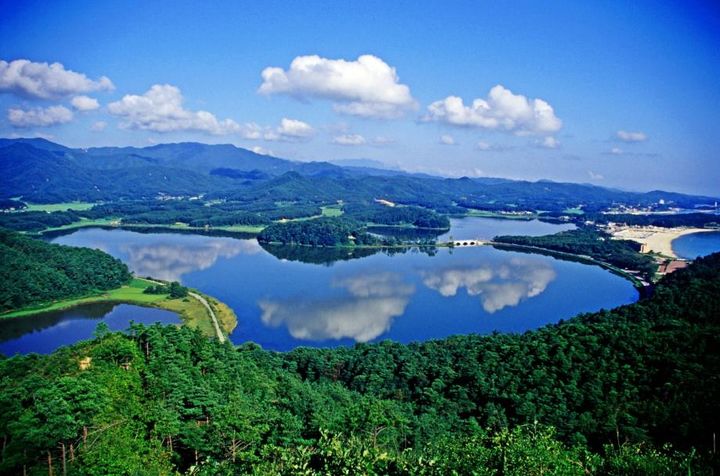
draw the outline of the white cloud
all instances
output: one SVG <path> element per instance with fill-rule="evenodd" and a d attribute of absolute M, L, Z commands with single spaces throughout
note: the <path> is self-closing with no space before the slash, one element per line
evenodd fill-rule
<path fill-rule="evenodd" d="M 630 131 L 620 130 L 616 132 L 616 137 L 620 140 L 624 142 L 630 143 L 635 142 L 642 142 L 647 140 L 647 136 L 644 132 L 638 131 Z"/>
<path fill-rule="evenodd" d="M 100 132 L 104 130 L 107 126 L 107 122 L 103 121 L 96 121 L 91 127 L 91 131 L 96 132 Z"/>
<path fill-rule="evenodd" d="M 251 148 L 251 151 L 257 154 L 262 155 L 273 155 L 272 151 L 271 151 L 260 146 L 255 146 Z"/>
<path fill-rule="evenodd" d="M 24 97 L 33 98 L 47 99 L 94 91 L 115 89 L 109 78 L 103 76 L 95 81 L 80 73 L 65 69 L 61 63 L 38 63 L 23 59 L 19 59 L 8 62 L 0 59 L 0 92 L 11 93 Z"/>
<path fill-rule="evenodd" d="M 100 107 L 99 103 L 97 99 L 86 96 L 76 96 L 72 98 L 71 103 L 74 108 L 79 111 L 90 111 L 98 109 Z"/>
<path fill-rule="evenodd" d="M 295 57 L 287 71 L 277 67 L 266 67 L 261 74 L 263 81 L 258 91 L 262 94 L 285 94 L 302 99 L 319 98 L 335 101 L 334 109 L 340 113 L 364 117 L 395 118 L 403 115 L 406 111 L 417 109 L 417 104 L 411 94 L 408 86 L 400 83 L 395 69 L 376 56 L 370 55 L 361 55 L 357 60 L 329 59 L 315 55 Z"/>
<path fill-rule="evenodd" d="M 617 147 L 612 147 L 608 153 L 611 155 L 621 155 L 623 154 L 623 150 Z"/>
<path fill-rule="evenodd" d="M 337 145 L 352 146 L 358 146 L 366 144 L 367 140 L 362 135 L 356 134 L 344 134 L 342 135 L 336 136 L 332 139 L 332 143 Z"/>
<path fill-rule="evenodd" d="M 47 127 L 70 122 L 73 118 L 73 114 L 71 110 L 63 106 L 58 105 L 45 108 L 34 108 L 26 110 L 15 108 L 8 109 L 8 118 L 11 124 L 16 127 L 27 127 L 40 126 Z"/>
<path fill-rule="evenodd" d="M 313 128 L 308 124 L 299 120 L 283 118 L 278 131 L 281 135 L 289 137 L 304 138 L 312 136 L 314 132 Z"/>
<path fill-rule="evenodd" d="M 560 146 L 560 142 L 554 137 L 552 136 L 547 136 L 542 139 L 543 140 L 536 142 L 539 147 L 550 149 L 556 149 Z"/>
<path fill-rule="evenodd" d="M 441 135 L 439 140 L 440 144 L 447 145 L 457 145 L 453 136 L 446 134 L 442 134 L 444 135 Z"/>
<path fill-rule="evenodd" d="M 274 128 L 261 126 L 255 123 L 247 123 L 240 126 L 238 131 L 243 138 L 250 140 L 285 141 L 297 141 L 306 140 L 312 137 L 315 133 L 314 127 L 302 121 L 294 119 L 283 118 L 278 126 Z"/>
<path fill-rule="evenodd" d="M 551 105 L 542 99 L 529 99 L 522 95 L 516 95 L 501 85 L 497 85 L 490 90 L 487 99 L 474 99 L 471 105 L 466 106 L 461 98 L 456 96 L 449 96 L 442 100 L 434 102 L 428 107 L 428 112 L 422 120 L 440 122 L 452 125 L 506 131 L 521 135 L 530 134 L 546 134 L 558 131 L 562 126 L 562 122 L 555 114 Z"/>
<path fill-rule="evenodd" d="M 596 173 L 592 171 L 588 171 L 588 176 L 589 174 L 590 179 L 595 180 L 603 180 L 604 178 L 604 176 L 598 173 Z"/>
<path fill-rule="evenodd" d="M 511 147 L 506 145 L 492 144 L 488 142 L 484 141 L 480 141 L 475 144 L 475 149 L 483 152 L 490 151 L 500 152 L 505 151 L 511 149 Z"/>
<path fill-rule="evenodd" d="M 242 127 L 232 119 L 218 120 L 212 113 L 205 111 L 191 111 L 183 108 L 183 97 L 179 88 L 167 84 L 161 85 L 154 85 L 142 95 L 125 95 L 121 100 L 108 104 L 109 113 L 123 119 L 120 125 L 124 128 L 148 130 L 159 132 L 186 131 L 197 131 L 217 135 L 223 135 L 242 131 Z"/>
<path fill-rule="evenodd" d="M 380 147 L 385 146 L 391 145 L 396 143 L 396 140 L 392 138 L 384 136 L 377 136 L 371 141 L 372 145 Z"/>

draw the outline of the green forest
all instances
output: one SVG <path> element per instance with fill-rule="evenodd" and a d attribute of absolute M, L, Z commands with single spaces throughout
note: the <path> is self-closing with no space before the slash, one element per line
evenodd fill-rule
<path fill-rule="evenodd" d="M 132 276 L 125 264 L 102 251 L 51 244 L 24 236 L 14 232 L 0 229 L 0 284 L 0 312 L 57 300 L 83 296 L 98 291 L 116 288 L 128 282 Z"/>
<path fill-rule="evenodd" d="M 539 236 L 497 236 L 492 240 L 498 243 L 527 246 L 573 254 L 588 256 L 623 269 L 639 271 L 648 279 L 652 277 L 657 269 L 657 265 L 654 259 L 650 256 L 639 253 L 640 247 L 639 243 L 629 240 L 616 240 L 606 233 L 586 228 L 566 231 L 551 235 Z"/>
<path fill-rule="evenodd" d="M 190 328 L 133 326 L 127 334 L 112 333 L 100 325 L 93 340 L 65 347 L 48 356 L 29 355 L 0 360 L 0 432 L 3 441 L 0 474 L 184 474 L 211 475 L 256 474 L 529 475 L 552 474 L 575 475 L 598 474 L 635 475 L 717 474 L 718 460 L 712 448 L 720 417 L 717 411 L 720 382 L 720 254 L 714 254 L 661 280 L 651 298 L 609 311 L 586 314 L 524 334 L 467 335 L 409 345 L 387 342 L 332 349 L 300 348 L 288 353 L 269 352 L 250 342 L 236 347 L 209 340 Z"/>
<path fill-rule="evenodd" d="M 309 220 L 279 223 L 275 223 L 263 229 L 257 238 L 260 243 L 269 243 L 332 247 L 333 246 L 366 245 L 380 244 L 380 240 L 367 233 L 364 226 L 360 223 L 354 220 L 341 217 L 335 218 L 321 218 Z"/>

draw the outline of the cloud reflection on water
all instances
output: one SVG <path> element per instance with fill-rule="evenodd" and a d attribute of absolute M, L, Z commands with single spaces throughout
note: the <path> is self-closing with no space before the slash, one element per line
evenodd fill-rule
<path fill-rule="evenodd" d="M 292 336 L 297 339 L 319 341 L 333 339 L 351 338 L 357 342 L 366 342 L 376 338 L 389 330 L 393 319 L 404 314 L 407 304 L 415 290 L 414 286 L 403 282 L 400 273 L 384 272 L 375 274 L 359 275 L 333 280 L 332 287 L 345 289 L 347 296 L 318 300 L 310 300 L 301 298 L 286 300 L 260 300 L 258 304 L 262 311 L 261 319 L 264 324 L 274 327 L 285 325 Z"/>
<path fill-rule="evenodd" d="M 479 296 L 484 310 L 490 314 L 510 306 L 517 306 L 522 300 L 540 295 L 556 277 L 556 272 L 548 262 L 536 260 L 513 258 L 506 263 L 495 267 L 488 264 L 475 267 L 460 267 L 421 271 L 423 282 L 427 287 L 438 292 L 444 297 L 454 297 L 461 288 L 465 288 L 469 296 Z"/>
<path fill-rule="evenodd" d="M 222 238 L 209 238 L 198 242 L 190 243 L 186 242 L 170 243 L 137 244 L 123 245 L 120 250 L 128 254 L 128 265 L 139 276 L 150 276 L 160 279 L 174 281 L 179 281 L 183 275 L 194 271 L 208 269 L 220 258 L 230 258 L 240 254 L 259 254 L 262 250 L 256 240 L 241 240 Z"/>

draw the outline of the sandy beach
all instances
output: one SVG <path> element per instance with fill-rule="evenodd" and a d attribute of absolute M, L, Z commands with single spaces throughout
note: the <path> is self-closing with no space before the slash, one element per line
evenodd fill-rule
<path fill-rule="evenodd" d="M 677 258 L 672 249 L 672 241 L 682 236 L 695 233 L 710 232 L 718 230 L 703 228 L 681 227 L 672 228 L 652 227 L 616 227 L 609 231 L 614 238 L 632 240 L 640 243 L 646 245 L 644 252 L 655 252 L 671 258 Z"/>

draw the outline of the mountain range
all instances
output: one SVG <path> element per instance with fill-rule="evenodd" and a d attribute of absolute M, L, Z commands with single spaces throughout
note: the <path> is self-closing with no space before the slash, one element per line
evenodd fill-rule
<path fill-rule="evenodd" d="M 687 209 L 716 202 L 716 198 L 661 191 L 637 193 L 585 184 L 563 183 L 542 180 L 534 182 L 495 178 L 466 178 L 452 179 L 404 172 L 396 169 L 382 168 L 378 163 L 366 160 L 340 161 L 338 165 L 326 162 L 298 162 L 260 154 L 231 145 L 210 145 L 198 143 L 159 144 L 147 147 L 103 147 L 83 149 L 69 148 L 44 139 L 0 139 L 0 175 L 2 179 L 0 198 L 22 197 L 26 202 L 45 203 L 76 200 L 89 201 L 110 201 L 122 199 L 147 199 L 162 196 L 204 196 L 210 198 L 245 200 L 271 197 L 275 200 L 312 202 L 369 201 L 380 198 L 393 201 L 450 210 L 457 206 L 482 209 L 558 211 L 581 204 L 588 209 L 600 209 L 617 204 L 640 206 L 663 203 Z"/>

